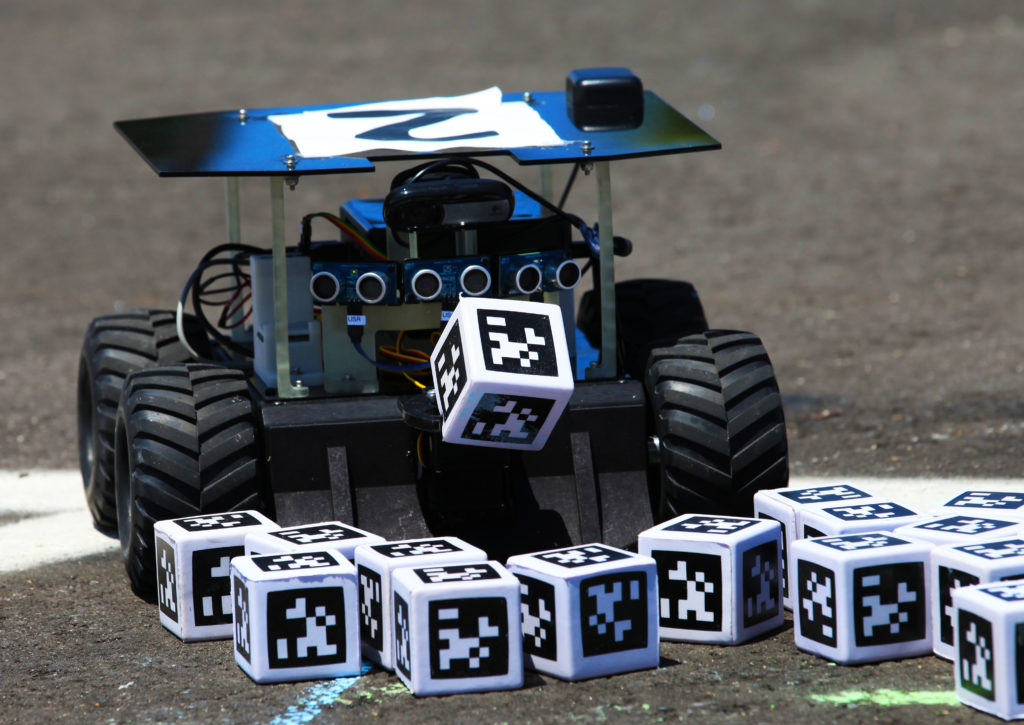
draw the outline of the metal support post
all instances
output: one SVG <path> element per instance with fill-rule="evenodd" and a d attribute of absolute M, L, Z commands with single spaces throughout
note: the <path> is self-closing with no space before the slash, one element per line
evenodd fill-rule
<path fill-rule="evenodd" d="M 284 206 L 284 179 L 280 177 L 270 177 L 272 221 L 272 261 L 274 304 L 274 330 L 278 396 L 284 398 L 304 397 L 308 395 L 308 388 L 291 385 L 288 302 Z"/>
<path fill-rule="evenodd" d="M 601 335 L 600 358 L 598 364 L 587 371 L 587 379 L 608 379 L 617 377 L 617 340 L 614 262 L 614 234 L 612 216 L 612 201 L 610 165 L 606 160 L 595 163 L 598 198 L 600 299 L 601 321 Z"/>

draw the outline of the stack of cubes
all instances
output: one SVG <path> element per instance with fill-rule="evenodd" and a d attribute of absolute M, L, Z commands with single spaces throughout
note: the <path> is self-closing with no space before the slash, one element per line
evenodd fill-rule
<path fill-rule="evenodd" d="M 786 609 L 793 609 L 794 605 L 790 587 L 789 550 L 795 540 L 817 536 L 832 536 L 847 533 L 857 533 L 874 529 L 890 529 L 910 521 L 918 521 L 917 514 L 860 488 L 842 483 L 791 489 L 771 489 L 759 491 L 754 496 L 754 517 L 777 521 L 782 528 L 783 540 L 783 602 Z"/>

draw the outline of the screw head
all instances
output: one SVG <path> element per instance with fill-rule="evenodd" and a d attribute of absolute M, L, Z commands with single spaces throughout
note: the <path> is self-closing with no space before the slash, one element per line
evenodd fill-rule
<path fill-rule="evenodd" d="M 288 170 L 292 170 L 296 168 L 297 162 L 297 158 L 292 154 L 290 154 L 285 157 L 285 164 Z"/>
<path fill-rule="evenodd" d="M 590 155 L 593 151 L 594 147 L 591 141 L 587 140 L 584 140 L 581 146 L 581 152 L 585 155 Z"/>

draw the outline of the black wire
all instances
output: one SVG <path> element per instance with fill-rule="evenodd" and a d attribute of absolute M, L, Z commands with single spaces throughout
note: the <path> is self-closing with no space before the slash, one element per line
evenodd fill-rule
<path fill-rule="evenodd" d="M 567 200 L 581 166 L 582 165 L 578 162 L 573 165 L 573 167 L 557 206 L 561 209 L 564 207 Z"/>
<path fill-rule="evenodd" d="M 188 299 L 191 291 L 191 299 L 194 313 L 202 326 L 206 334 L 212 337 L 224 347 L 244 356 L 252 358 L 252 349 L 240 345 L 224 334 L 206 317 L 201 296 L 202 274 L 207 268 L 226 264 L 238 265 L 238 256 L 268 253 L 268 250 L 245 244 L 222 244 L 214 247 L 205 254 L 187 281 L 179 301 L 183 304 Z M 229 251 L 238 252 L 232 259 L 216 260 L 216 256 Z"/>

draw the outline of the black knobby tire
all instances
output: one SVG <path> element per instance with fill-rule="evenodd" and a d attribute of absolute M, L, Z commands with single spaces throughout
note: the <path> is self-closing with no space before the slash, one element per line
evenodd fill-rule
<path fill-rule="evenodd" d="M 616 317 L 618 354 L 623 373 L 637 379 L 644 379 L 649 354 L 654 348 L 674 344 L 680 337 L 708 330 L 708 325 L 701 301 L 694 286 L 690 282 L 664 279 L 633 279 L 616 283 Z M 595 290 L 589 290 L 581 296 L 576 324 L 593 347 L 600 348 L 600 302 Z"/>
<path fill-rule="evenodd" d="M 263 509 L 262 467 L 255 409 L 243 372 L 219 366 L 193 363 L 142 370 L 127 377 L 118 411 L 115 434 L 115 485 L 119 535 L 126 568 L 134 592 L 150 599 L 155 589 L 154 522 L 166 519 L 244 509 Z"/>
<path fill-rule="evenodd" d="M 660 514 L 663 520 L 687 512 L 721 514 L 752 515 L 754 493 L 761 489 L 784 487 L 788 482 L 788 452 L 782 400 L 770 360 L 760 339 L 751 333 L 731 331 L 710 331 L 685 337 L 673 346 L 652 351 L 646 381 L 659 443 L 661 467 Z"/>
<path fill-rule="evenodd" d="M 145 310 L 136 312 L 108 315 L 94 319 L 87 330 L 80 357 L 77 388 L 77 408 L 79 459 L 88 507 L 96 525 L 102 528 L 114 529 L 117 523 L 113 477 L 115 423 L 117 408 L 125 378 L 134 371 L 156 366 L 189 361 L 190 355 L 177 337 L 174 312 Z M 186 315 L 186 330 L 198 330 L 198 321 Z"/>

